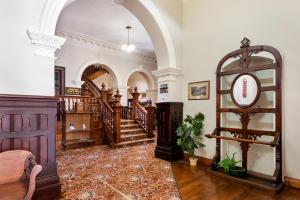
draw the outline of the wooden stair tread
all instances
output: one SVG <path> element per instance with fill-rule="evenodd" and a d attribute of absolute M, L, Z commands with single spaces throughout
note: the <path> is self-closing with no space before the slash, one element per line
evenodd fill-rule
<path fill-rule="evenodd" d="M 144 133 L 144 129 L 140 128 L 137 128 L 133 129 L 127 129 L 121 130 L 121 133 L 127 133 L 134 132 L 143 131 Z"/>
<path fill-rule="evenodd" d="M 136 137 L 143 136 L 147 136 L 147 133 L 139 133 L 137 134 L 131 134 L 121 135 L 121 138 L 125 138 Z"/>
<path fill-rule="evenodd" d="M 121 125 L 121 128 L 136 127 L 140 127 L 139 126 L 138 124 L 124 124 L 126 125 Z"/>
<path fill-rule="evenodd" d="M 135 120 L 125 119 L 121 119 L 121 122 L 135 122 Z"/>
<path fill-rule="evenodd" d="M 121 142 L 116 145 L 118 146 L 127 145 L 139 143 L 144 142 L 154 142 L 155 138 L 146 138 L 144 139 L 136 140 Z"/>

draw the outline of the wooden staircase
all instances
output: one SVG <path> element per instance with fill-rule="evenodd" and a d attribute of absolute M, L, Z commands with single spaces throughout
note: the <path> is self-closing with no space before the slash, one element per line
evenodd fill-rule
<path fill-rule="evenodd" d="M 139 94 L 136 87 L 132 93 L 133 99 L 131 108 L 125 107 L 120 104 L 121 95 L 120 95 L 118 90 L 114 97 L 114 101 L 111 101 L 113 95 L 112 94 L 111 90 L 106 90 L 103 83 L 101 91 L 101 104 L 103 127 L 103 133 L 105 137 L 107 142 L 113 147 L 123 147 L 141 144 L 147 143 L 154 142 L 153 128 L 153 124 L 154 108 L 151 101 L 144 107 L 139 104 L 138 100 Z"/>
<path fill-rule="evenodd" d="M 148 135 L 146 131 L 142 128 L 140 126 L 135 120 L 125 119 L 121 119 L 121 137 L 120 135 L 121 142 L 116 145 L 118 147 L 123 147 L 137 145 L 149 143 L 151 143 L 155 141 L 155 138 L 148 138 Z"/>

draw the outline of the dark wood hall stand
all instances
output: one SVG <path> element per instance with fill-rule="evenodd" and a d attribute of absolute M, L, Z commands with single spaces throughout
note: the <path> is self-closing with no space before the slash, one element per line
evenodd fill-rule
<path fill-rule="evenodd" d="M 206 137 L 211 138 L 216 138 L 216 151 L 211 168 L 213 173 L 230 179 L 234 181 L 264 190 L 274 192 L 279 192 L 283 185 L 282 176 L 282 104 L 281 82 L 282 60 L 281 56 L 278 50 L 270 46 L 260 45 L 254 46 L 250 46 L 250 41 L 245 37 L 240 48 L 224 56 L 219 63 L 217 69 L 216 76 L 216 128 L 212 134 L 207 134 Z M 242 166 L 247 170 L 248 153 L 251 144 L 267 145 L 275 148 L 276 160 L 275 164 L 276 168 L 272 176 L 250 171 L 247 171 L 248 178 L 244 179 L 236 178 L 223 173 L 217 166 L 221 156 L 221 140 L 229 140 L 239 142 L 242 150 Z M 275 115 L 274 126 L 274 130 L 253 130 L 248 127 L 251 117 L 258 114 L 263 115 L 267 113 L 271 113 Z M 223 113 L 233 113 L 240 116 L 241 128 L 233 128 L 223 125 L 221 119 Z M 274 94 L 273 99 L 274 103 L 273 107 L 260 107 L 259 103 L 260 95 L 266 92 L 271 92 Z M 257 76 L 258 72 L 265 71 L 272 70 L 273 74 L 273 85 L 263 85 L 261 77 Z M 229 90 L 222 85 L 223 77 L 233 76 L 234 78 Z M 223 95 L 230 95 L 229 97 L 235 105 L 234 108 L 222 104 L 223 99 Z M 228 69 L 224 68 L 224 63 L 230 59 L 235 59 L 235 67 Z M 269 136 L 273 139 L 271 141 L 259 140 L 263 136 Z M 273 57 L 272 59 L 267 58 L 257 53 L 267 53 Z M 249 95 L 254 90 L 256 95 Z M 253 89 L 249 94 L 248 87 Z M 225 131 L 228 135 L 222 135 Z M 246 103 L 247 97 L 249 101 Z M 252 82 L 252 87 L 249 83 Z M 228 66 L 234 62 L 231 62 Z"/>
<path fill-rule="evenodd" d="M 183 153 L 180 147 L 176 144 L 177 138 L 176 134 L 176 130 L 179 125 L 182 121 L 183 117 L 183 103 L 179 102 L 162 102 L 160 103 L 156 103 L 157 107 L 157 112 L 156 116 L 157 124 L 157 145 L 155 151 L 155 157 L 163 159 L 169 161 L 174 161 L 179 160 L 183 158 Z"/>

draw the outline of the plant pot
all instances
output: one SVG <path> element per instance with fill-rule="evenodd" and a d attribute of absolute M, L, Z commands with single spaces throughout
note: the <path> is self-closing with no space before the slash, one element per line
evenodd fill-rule
<path fill-rule="evenodd" d="M 235 167 L 231 169 L 230 169 L 229 173 L 232 177 L 233 176 L 240 178 L 246 178 L 247 175 L 246 170 L 245 168 L 239 167 L 235 166 L 237 167 Z"/>
<path fill-rule="evenodd" d="M 190 165 L 192 166 L 196 166 L 197 164 L 198 158 L 196 157 L 189 157 Z"/>

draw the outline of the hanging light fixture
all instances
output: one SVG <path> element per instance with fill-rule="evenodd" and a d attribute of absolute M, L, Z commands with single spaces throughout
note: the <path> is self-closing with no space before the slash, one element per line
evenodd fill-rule
<path fill-rule="evenodd" d="M 135 50 L 135 45 L 131 43 L 130 44 L 129 32 L 132 27 L 130 26 L 126 26 L 126 28 L 128 32 L 127 44 L 123 44 L 122 46 L 122 50 L 128 52 L 126 53 L 130 53 Z"/>

